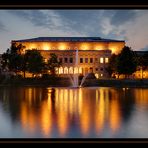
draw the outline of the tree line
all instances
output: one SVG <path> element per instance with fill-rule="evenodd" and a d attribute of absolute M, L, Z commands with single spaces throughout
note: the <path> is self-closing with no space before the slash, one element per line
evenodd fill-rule
<path fill-rule="evenodd" d="M 24 79 L 26 75 L 26 72 L 32 73 L 32 76 L 38 75 L 41 73 L 47 73 L 48 70 L 50 70 L 50 73 L 53 75 L 55 75 L 55 67 L 59 67 L 61 64 L 60 60 L 59 62 L 57 57 L 58 56 L 53 53 L 51 53 L 49 58 L 47 62 L 46 63 L 43 57 L 37 49 L 30 50 L 26 50 L 24 54 L 23 51 L 24 47 L 25 48 L 22 44 L 16 45 L 16 43 L 12 43 L 11 47 L 4 53 L 2 55 L 2 60 L 1 62 L 2 70 L 6 71 L 7 70 L 15 73 L 16 74 L 22 71 L 23 73 Z"/>
<path fill-rule="evenodd" d="M 118 55 L 114 54 L 112 54 L 112 56 L 110 58 L 108 67 L 106 69 L 110 76 L 111 77 L 115 77 L 115 75 L 118 75 L 118 78 L 120 75 L 124 75 L 126 79 L 127 78 L 135 72 L 136 72 L 138 67 L 141 67 L 142 70 L 146 70 L 148 66 L 148 54 L 139 55 L 134 51 L 130 48 L 132 47 L 125 46 Z"/>

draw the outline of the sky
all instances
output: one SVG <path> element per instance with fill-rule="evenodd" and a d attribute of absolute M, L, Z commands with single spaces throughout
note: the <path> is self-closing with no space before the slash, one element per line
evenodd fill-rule
<path fill-rule="evenodd" d="M 134 50 L 148 50 L 148 10 L 130 9 L 119 10 L 107 9 L 85 10 L 87 9 L 64 10 L 60 10 L 54 9 L 50 10 L 46 9 L 40 10 L 41 9 L 31 10 L 32 9 L 26 10 L 21 9 L 14 10 L 16 9 L 10 10 L 0 10 L 0 53 L 5 52 L 10 46 L 11 40 L 17 40 L 33 38 L 38 37 L 80 37 L 99 37 L 109 39 L 125 40 L 127 46 L 129 46 Z"/>

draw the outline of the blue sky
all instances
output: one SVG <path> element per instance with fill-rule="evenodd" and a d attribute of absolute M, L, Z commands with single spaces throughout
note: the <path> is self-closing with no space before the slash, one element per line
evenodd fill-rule
<path fill-rule="evenodd" d="M 122 10 L 111 10 L 106 9 L 106 10 L 101 9 L 91 10 L 71 10 L 40 10 L 26 10 L 20 9 L 22 10 L 0 10 L 0 53 L 4 53 L 8 47 L 9 49 L 11 40 L 25 39 L 29 38 L 40 37 L 66 36 L 64 37 L 71 36 L 69 37 L 76 36 L 87 36 L 107 38 L 113 39 L 126 40 L 126 45 L 131 47 L 135 50 L 148 50 L 148 10 L 138 10 L 134 9 L 130 10 L 126 9 Z"/>

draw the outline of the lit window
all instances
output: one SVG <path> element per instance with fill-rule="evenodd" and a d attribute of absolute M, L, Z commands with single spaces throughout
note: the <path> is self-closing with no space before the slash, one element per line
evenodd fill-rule
<path fill-rule="evenodd" d="M 64 74 L 68 74 L 68 68 L 66 66 L 64 69 Z"/>
<path fill-rule="evenodd" d="M 45 58 L 44 60 L 46 64 L 48 62 L 49 61 Z"/>
<path fill-rule="evenodd" d="M 74 67 L 74 74 L 78 74 L 78 68 L 76 67 Z"/>
<path fill-rule="evenodd" d="M 69 74 L 73 74 L 73 67 L 70 67 L 69 70 Z"/>
<path fill-rule="evenodd" d="M 103 77 L 103 74 L 101 74 L 101 77 Z"/>
<path fill-rule="evenodd" d="M 102 58 L 104 57 L 100 58 L 100 63 L 104 63 L 104 58 Z"/>
<path fill-rule="evenodd" d="M 59 69 L 59 74 L 63 74 L 63 68 L 61 66 Z"/>
<path fill-rule="evenodd" d="M 109 63 L 109 58 L 105 58 L 105 63 Z"/>
<path fill-rule="evenodd" d="M 82 67 L 79 68 L 79 73 L 82 73 Z"/>
<path fill-rule="evenodd" d="M 96 72 L 95 77 L 98 78 L 99 78 L 98 74 Z"/>

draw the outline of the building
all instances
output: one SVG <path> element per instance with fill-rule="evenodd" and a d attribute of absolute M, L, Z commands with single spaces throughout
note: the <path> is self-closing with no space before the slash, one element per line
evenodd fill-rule
<path fill-rule="evenodd" d="M 142 69 L 142 66 L 138 65 L 137 70 L 134 74 L 133 73 L 134 78 L 144 79 L 148 79 L 148 65 L 143 67 Z M 147 64 L 148 62 L 148 51 L 135 51 L 135 52 L 137 56 L 137 58 L 140 58 L 145 57 L 145 61 L 147 58 Z"/>
<path fill-rule="evenodd" d="M 58 57 L 61 62 L 62 62 L 62 65 L 59 69 L 58 67 L 56 73 L 60 75 L 73 74 L 78 73 L 84 75 L 89 72 L 94 72 L 97 78 L 104 77 L 108 77 L 108 74 L 106 70 L 107 65 L 109 61 L 109 57 L 110 57 L 112 53 L 119 53 L 121 50 L 125 45 L 125 41 L 121 40 L 104 39 L 99 37 L 39 37 L 37 38 L 28 39 L 20 40 L 13 40 L 12 43 L 16 43 L 17 45 L 21 44 L 25 47 L 23 51 L 21 52 L 25 52 L 26 50 L 30 50 L 35 49 L 39 50 L 44 58 L 44 59 L 46 63 L 50 56 L 50 53 L 55 53 Z M 78 60 L 78 63 L 75 61 Z"/>

